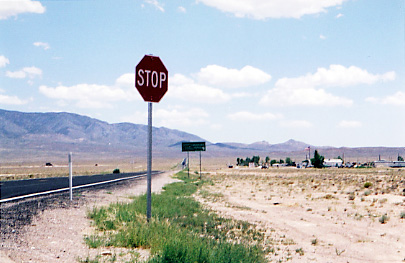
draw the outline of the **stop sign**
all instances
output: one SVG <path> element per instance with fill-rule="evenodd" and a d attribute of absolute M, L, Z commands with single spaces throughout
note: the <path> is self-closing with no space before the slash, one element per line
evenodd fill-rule
<path fill-rule="evenodd" d="M 145 55 L 136 67 L 135 78 L 135 86 L 144 100 L 144 101 L 149 102 L 159 102 L 168 90 L 168 72 L 166 68 L 158 56 Z"/>

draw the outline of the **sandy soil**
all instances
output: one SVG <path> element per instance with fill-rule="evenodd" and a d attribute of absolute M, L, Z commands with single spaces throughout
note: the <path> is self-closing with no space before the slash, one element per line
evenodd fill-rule
<path fill-rule="evenodd" d="M 100 190 L 84 191 L 74 198 L 86 200 L 67 207 L 61 208 L 47 209 L 33 219 L 29 225 L 24 227 L 20 235 L 16 237 L 16 240 L 6 240 L 2 246 L 0 252 L 0 262 L 4 263 L 15 262 L 78 262 L 78 260 L 93 259 L 98 255 L 101 256 L 101 260 L 113 257 L 117 257 L 118 262 L 124 262 L 135 257 L 140 258 L 147 257 L 149 251 L 124 250 L 126 249 L 112 248 L 90 249 L 84 244 L 84 236 L 92 234 L 95 229 L 91 226 L 91 222 L 86 216 L 88 211 L 96 207 L 107 205 L 113 202 L 130 202 L 129 197 L 145 193 L 146 189 L 146 179 L 129 182 L 124 186 Z M 154 177 L 152 181 L 152 192 L 159 192 L 165 184 L 177 181 L 170 176 L 175 172 L 169 172 Z"/>
<path fill-rule="evenodd" d="M 334 169 L 317 171 L 313 169 L 303 170 L 285 168 L 264 170 L 250 169 L 231 169 L 219 171 L 212 178 L 214 185 L 204 188 L 197 199 L 223 216 L 253 223 L 267 235 L 265 245 L 271 252 L 267 258 L 272 262 L 361 262 L 405 262 L 405 219 L 401 219 L 405 214 L 405 171 L 381 171 L 375 170 L 355 173 L 351 170 Z M 383 224 L 379 221 L 384 214 L 389 220 Z M 372 182 L 372 186 L 368 188 L 363 187 L 366 181 Z"/>

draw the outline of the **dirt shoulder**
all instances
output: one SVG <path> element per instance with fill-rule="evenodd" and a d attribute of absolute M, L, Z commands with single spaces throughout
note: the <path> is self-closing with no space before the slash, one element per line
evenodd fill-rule
<path fill-rule="evenodd" d="M 0 252 L 0 262 L 76 262 L 80 259 L 92 258 L 99 254 L 112 254 L 116 251 L 100 251 L 88 248 L 84 241 L 84 236 L 92 234 L 95 229 L 91 226 L 91 222 L 87 217 L 87 212 L 95 207 L 99 207 L 116 202 L 131 202 L 130 196 L 143 194 L 146 190 L 146 179 L 137 179 L 95 190 L 83 190 L 74 194 L 74 201 L 69 203 L 67 194 L 62 194 L 40 199 L 25 201 L 19 204 L 12 204 L 2 205 L 2 233 Z M 154 176 L 152 180 L 152 192 L 160 192 L 163 186 L 177 180 L 172 178 L 173 172 L 167 172 L 162 174 Z"/>

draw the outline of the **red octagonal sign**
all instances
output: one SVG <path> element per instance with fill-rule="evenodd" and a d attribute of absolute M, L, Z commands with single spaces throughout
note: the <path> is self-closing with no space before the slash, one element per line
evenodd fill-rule
<path fill-rule="evenodd" d="M 159 102 L 168 90 L 168 72 L 166 68 L 158 56 L 145 55 L 136 67 L 135 78 L 135 86 L 143 98 L 147 102 Z"/>

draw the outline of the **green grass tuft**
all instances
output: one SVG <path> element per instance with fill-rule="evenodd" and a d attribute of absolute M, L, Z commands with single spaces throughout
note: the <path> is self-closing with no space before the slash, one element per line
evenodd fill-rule
<path fill-rule="evenodd" d="M 88 216 L 93 220 L 97 228 L 104 235 L 85 237 L 86 242 L 90 247 L 111 246 L 134 248 L 150 248 L 152 256 L 148 262 L 259 262 L 265 262 L 264 253 L 259 245 L 263 238 L 263 234 L 255 230 L 254 226 L 242 221 L 238 221 L 222 218 L 211 212 L 202 208 L 200 204 L 192 196 L 202 184 L 211 182 L 197 180 L 197 178 L 192 176 L 188 177 L 187 173 L 181 172 L 176 176 L 184 181 L 165 186 L 162 194 L 152 194 L 152 218 L 148 224 L 146 217 L 146 195 L 134 197 L 132 202 L 128 204 L 113 204 L 105 208 L 93 209 Z"/>
<path fill-rule="evenodd" d="M 389 221 L 389 217 L 386 215 L 382 215 L 379 220 L 379 221 L 381 224 L 385 224 Z"/>
<path fill-rule="evenodd" d="M 365 182 L 364 184 L 364 188 L 370 188 L 373 184 L 370 182 Z"/>

